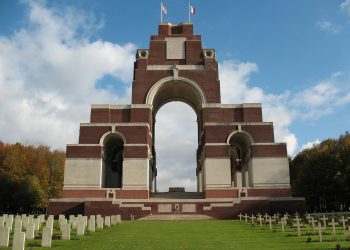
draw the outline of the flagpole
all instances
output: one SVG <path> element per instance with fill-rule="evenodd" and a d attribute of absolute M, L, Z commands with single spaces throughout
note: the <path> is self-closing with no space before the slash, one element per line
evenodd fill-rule
<path fill-rule="evenodd" d="M 191 17 L 190 19 L 191 13 L 191 7 L 190 2 L 189 0 L 188 11 L 189 22 L 191 22 Z"/>
<path fill-rule="evenodd" d="M 161 20 L 161 24 L 163 22 L 162 13 L 162 0 L 160 3 L 160 10 Z"/>

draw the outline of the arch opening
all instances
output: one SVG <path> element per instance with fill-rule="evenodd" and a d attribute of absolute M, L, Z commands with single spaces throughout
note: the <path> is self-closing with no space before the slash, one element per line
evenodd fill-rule
<path fill-rule="evenodd" d="M 251 137 L 248 133 L 241 131 L 237 132 L 233 132 L 228 138 L 229 149 L 231 169 L 231 174 L 232 186 L 239 188 L 245 187 L 249 187 L 252 179 L 251 172 L 252 174 L 251 165 L 252 167 L 251 158 L 251 145 L 253 142 Z"/>
<path fill-rule="evenodd" d="M 151 105 L 153 115 L 152 130 L 153 146 L 153 150 L 154 164 L 156 175 L 153 179 L 155 184 L 151 187 L 153 192 L 163 191 L 167 191 L 165 185 L 172 186 L 177 186 L 180 184 L 185 187 L 185 191 L 194 191 L 199 190 L 196 179 L 196 169 L 198 161 L 196 151 L 198 147 L 202 126 L 201 112 L 202 106 L 206 101 L 204 93 L 196 83 L 186 78 L 180 77 L 167 77 L 160 80 L 153 85 L 149 91 L 146 98 L 146 103 Z M 187 138 L 191 137 L 192 148 L 188 150 L 189 153 L 181 154 L 180 152 L 189 144 L 177 142 L 179 138 L 186 139 L 182 136 L 190 131 L 194 133 Z M 178 105 L 184 107 L 179 113 L 179 107 L 176 111 L 164 109 L 166 113 L 157 116 L 158 112 L 164 105 L 172 107 Z M 177 135 L 170 136 L 166 141 L 162 140 L 162 131 L 168 134 L 172 134 L 179 129 L 181 129 Z M 192 128 L 187 129 L 183 122 L 194 120 Z M 193 166 L 185 169 L 185 173 L 180 171 L 182 165 L 189 165 Z M 161 118 L 164 115 L 168 117 L 165 125 Z M 192 158 L 186 164 L 180 160 Z M 188 106 L 192 108 L 195 114 L 194 117 L 192 110 Z M 156 121 L 156 115 L 159 120 Z M 156 183 L 159 179 L 159 185 Z M 154 134 L 157 130 L 157 135 Z M 175 116 L 168 116 L 175 114 Z M 157 166 L 159 166 L 159 172 Z M 180 176 L 182 172 L 183 176 Z"/>
<path fill-rule="evenodd" d="M 122 188 L 122 177 L 123 163 L 123 159 L 124 139 L 121 134 L 117 133 L 109 133 L 102 138 L 103 151 L 102 178 L 102 186 L 106 188 Z"/>
<path fill-rule="evenodd" d="M 197 191 L 196 169 L 197 165 L 196 153 L 198 140 L 196 114 L 186 102 L 170 102 L 160 108 L 157 114 L 157 121 L 155 125 L 155 147 L 157 154 L 157 188 L 156 192 L 167 192 L 169 187 L 184 187 L 186 192 L 193 192 Z"/>

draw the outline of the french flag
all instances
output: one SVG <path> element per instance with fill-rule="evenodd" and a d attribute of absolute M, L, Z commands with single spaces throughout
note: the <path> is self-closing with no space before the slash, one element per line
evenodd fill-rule
<path fill-rule="evenodd" d="M 191 4 L 190 8 L 190 12 L 193 16 L 195 14 L 196 10 Z"/>

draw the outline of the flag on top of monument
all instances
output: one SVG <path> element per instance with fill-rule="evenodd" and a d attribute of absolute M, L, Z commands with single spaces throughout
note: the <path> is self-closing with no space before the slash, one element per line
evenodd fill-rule
<path fill-rule="evenodd" d="M 167 9 L 161 1 L 161 8 L 163 13 L 166 14 L 167 14 Z"/>
<path fill-rule="evenodd" d="M 190 12 L 193 16 L 195 14 L 196 10 L 191 4 L 190 6 Z"/>

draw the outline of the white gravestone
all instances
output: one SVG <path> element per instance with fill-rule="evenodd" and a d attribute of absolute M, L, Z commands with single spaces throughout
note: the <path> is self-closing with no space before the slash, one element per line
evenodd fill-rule
<path fill-rule="evenodd" d="M 104 227 L 103 223 L 103 219 L 101 217 L 97 217 L 97 221 L 96 219 L 97 225 L 97 229 L 103 229 L 103 225 Z"/>
<path fill-rule="evenodd" d="M 116 217 L 117 216 L 113 215 L 111 217 L 111 225 L 115 225 L 116 223 Z"/>
<path fill-rule="evenodd" d="M 332 235 L 336 235 L 336 225 L 340 225 L 337 223 L 336 223 L 334 218 L 332 218 L 331 221 L 332 222 L 327 225 L 330 225 L 332 228 Z"/>
<path fill-rule="evenodd" d="M 41 246 L 44 247 L 51 247 L 52 241 L 52 232 L 50 227 L 44 227 L 42 233 L 42 239 Z"/>
<path fill-rule="evenodd" d="M 95 228 L 96 226 L 95 217 L 90 217 L 90 219 L 88 221 L 88 231 L 91 232 L 95 232 Z"/>
<path fill-rule="evenodd" d="M 66 223 L 65 225 L 62 225 L 62 240 L 70 240 L 70 224 Z"/>
<path fill-rule="evenodd" d="M 83 236 L 85 233 L 85 222 L 82 220 L 78 220 L 77 229 L 77 235 L 79 236 Z"/>
<path fill-rule="evenodd" d="M 318 222 L 318 227 L 314 228 L 318 230 L 319 237 L 319 241 L 322 242 L 323 241 L 322 236 L 322 229 L 323 229 L 320 222 Z"/>
<path fill-rule="evenodd" d="M 292 225 L 295 226 L 297 229 L 297 233 L 300 238 L 301 234 L 300 227 L 303 226 L 300 222 L 301 222 L 301 219 L 297 216 L 294 220 L 296 223 Z"/>
<path fill-rule="evenodd" d="M 26 232 L 26 239 L 31 240 L 33 240 L 35 236 L 35 225 L 34 223 L 30 223 L 27 225 Z"/>
<path fill-rule="evenodd" d="M 22 230 L 22 222 L 20 217 L 16 217 L 15 221 L 14 232 L 21 232 Z"/>
<path fill-rule="evenodd" d="M 104 222 L 106 227 L 110 227 L 111 223 L 110 222 L 110 216 L 106 216 L 104 219 Z"/>
<path fill-rule="evenodd" d="M 41 223 L 41 219 L 40 218 L 36 218 L 34 221 L 35 226 L 35 230 L 38 231 L 40 230 Z"/>
<path fill-rule="evenodd" d="M 9 243 L 9 241 L 10 229 L 7 227 L 0 227 L 0 247 L 8 247 Z"/>
<path fill-rule="evenodd" d="M 343 230 L 346 230 L 346 224 L 347 220 L 343 215 L 340 220 L 338 221 L 342 223 Z"/>
<path fill-rule="evenodd" d="M 25 244 L 25 233 L 23 232 L 15 232 L 14 234 L 12 250 L 24 250 Z"/>
<path fill-rule="evenodd" d="M 327 218 L 325 214 L 324 213 L 322 217 L 323 218 L 319 219 L 323 221 L 323 226 L 325 230 L 327 228 L 327 224 L 326 221 L 328 220 L 328 216 Z"/>
<path fill-rule="evenodd" d="M 53 233 L 53 221 L 54 223 L 53 219 L 49 218 L 48 219 L 46 222 L 46 227 L 51 229 L 51 236 Z"/>
<path fill-rule="evenodd" d="M 13 215 L 12 217 L 8 216 L 6 219 L 5 223 L 5 227 L 9 227 L 10 229 L 10 231 L 12 231 L 13 225 Z"/>
<path fill-rule="evenodd" d="M 122 222 L 121 215 L 117 214 L 119 215 L 116 215 L 116 222 L 117 224 L 121 224 Z"/>
<path fill-rule="evenodd" d="M 4 227 L 5 223 L 5 217 L 1 216 L 0 217 L 0 227 Z"/>

